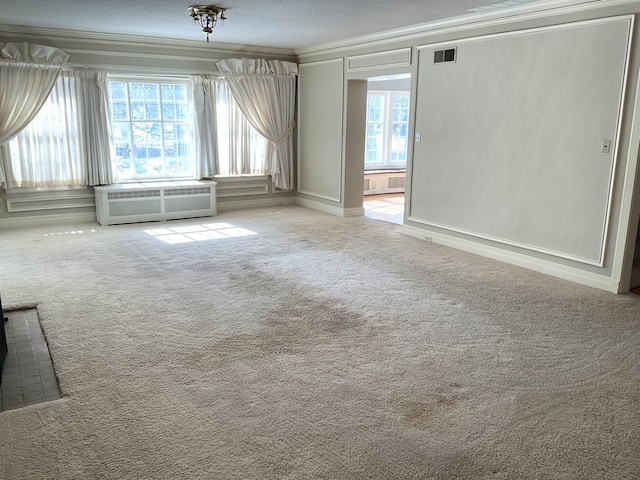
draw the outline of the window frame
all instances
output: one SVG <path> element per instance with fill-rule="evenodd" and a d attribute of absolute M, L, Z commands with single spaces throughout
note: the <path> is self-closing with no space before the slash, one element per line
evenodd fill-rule
<path fill-rule="evenodd" d="M 367 90 L 367 102 L 365 137 L 365 171 L 388 170 L 400 171 L 406 170 L 407 158 L 403 165 L 391 163 L 393 142 L 393 118 L 394 110 L 393 105 L 396 97 L 407 97 L 409 104 L 409 116 L 406 122 L 395 122 L 396 123 L 406 123 L 407 127 L 407 135 L 405 155 L 408 155 L 409 132 L 410 118 L 410 104 L 411 100 L 409 91 L 385 90 Z M 382 149 L 383 159 L 383 163 L 368 166 L 366 157 L 367 153 L 368 135 L 368 129 L 369 125 L 379 125 L 382 124 L 382 130 L 383 144 Z M 369 96 L 384 96 L 383 122 L 368 122 L 369 104 Z"/>
<path fill-rule="evenodd" d="M 130 74 L 109 74 L 107 78 L 107 92 L 109 108 L 109 118 L 111 130 L 111 135 L 114 145 L 113 167 L 118 177 L 118 183 L 132 183 L 189 180 L 196 178 L 195 141 L 195 126 L 193 118 L 193 97 L 191 80 L 189 76 L 175 75 L 160 76 L 156 75 Z M 162 84 L 177 84 L 186 86 L 185 102 L 188 109 L 186 116 L 186 121 L 167 120 L 166 123 L 186 123 L 188 127 L 188 138 L 185 143 L 188 149 L 186 157 L 189 161 L 189 173 L 184 175 L 170 175 L 166 174 L 154 175 L 137 175 L 122 177 L 117 165 L 118 157 L 115 152 L 116 140 L 114 123 L 129 123 L 129 137 L 131 169 L 135 169 L 135 159 L 133 153 L 133 145 L 132 124 L 136 122 L 131 117 L 129 85 L 133 83 L 144 83 L 157 84 L 160 92 Z M 128 120 L 115 120 L 112 108 L 113 100 L 110 87 L 111 82 L 122 82 L 127 84 L 127 98 Z M 161 92 L 158 98 L 159 120 L 139 120 L 139 122 L 149 122 L 160 123 L 160 132 L 164 132 L 165 119 L 163 118 L 162 97 Z M 162 166 L 166 168 L 167 157 L 165 157 L 164 138 L 162 138 Z"/>

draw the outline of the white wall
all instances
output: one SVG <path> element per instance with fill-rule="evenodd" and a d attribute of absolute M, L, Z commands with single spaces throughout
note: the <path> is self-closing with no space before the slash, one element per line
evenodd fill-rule
<path fill-rule="evenodd" d="M 412 136 L 419 131 L 423 140 L 410 146 L 406 216 L 402 232 L 610 291 L 625 291 L 630 277 L 629 253 L 633 254 L 640 195 L 636 183 L 640 137 L 638 82 L 640 43 L 633 22 L 640 11 L 640 1 L 615 1 L 566 6 L 538 11 L 532 6 L 511 12 L 448 20 L 423 27 L 301 50 L 301 64 L 342 59 L 346 67 L 343 75 L 337 70 L 322 81 L 337 85 L 342 81 L 398 74 L 409 64 L 412 72 Z M 454 64 L 432 65 L 433 49 L 458 46 L 458 61 Z M 322 141 L 310 131 L 300 138 L 302 150 L 305 143 Z M 611 153 L 601 153 L 603 139 L 612 139 Z M 335 167 L 329 181 L 344 185 Z M 322 159 L 333 166 L 339 159 Z M 347 111 L 348 92 L 342 106 Z"/>
<path fill-rule="evenodd" d="M 300 66 L 298 89 L 298 126 L 299 142 L 298 165 L 298 192 L 317 201 L 327 200 L 331 202 L 341 203 L 342 167 L 343 108 L 344 94 L 343 65 L 342 58 L 330 61 L 305 64 Z"/>
<path fill-rule="evenodd" d="M 469 39 L 458 43 L 420 48 L 417 85 L 415 129 L 423 138 L 414 148 L 410 220 L 572 259 L 581 262 L 602 266 L 606 231 L 610 210 L 610 199 L 631 20 L 624 18 Z M 433 64 L 434 50 L 457 46 L 457 62 Z M 602 153 L 603 139 L 612 141 L 611 152 Z"/>

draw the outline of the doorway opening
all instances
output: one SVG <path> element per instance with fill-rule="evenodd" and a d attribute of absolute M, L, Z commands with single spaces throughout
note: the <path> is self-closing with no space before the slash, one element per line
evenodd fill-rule
<path fill-rule="evenodd" d="M 402 225 L 404 218 L 405 191 L 409 136 L 410 100 L 411 78 L 410 74 L 393 75 L 369 78 L 367 90 L 366 125 L 363 197 L 365 216 Z"/>

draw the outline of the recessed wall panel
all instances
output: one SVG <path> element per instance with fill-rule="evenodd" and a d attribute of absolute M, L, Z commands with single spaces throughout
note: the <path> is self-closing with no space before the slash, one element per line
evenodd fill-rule
<path fill-rule="evenodd" d="M 338 202 L 342 201 L 340 195 L 342 172 L 343 91 L 344 85 L 343 60 L 338 60 L 300 65 L 298 125 L 299 139 L 298 172 L 298 191 L 302 193 Z"/>
<path fill-rule="evenodd" d="M 420 47 L 416 107 L 416 132 L 422 139 L 414 148 L 410 216 L 412 220 L 593 264 L 601 264 L 610 204 L 610 195 L 628 50 L 630 19 L 620 18 L 472 39 L 457 43 Z M 449 63 L 434 63 L 434 50 L 456 47 L 456 61 Z M 602 150 L 606 139 L 613 144 L 609 152 Z"/>

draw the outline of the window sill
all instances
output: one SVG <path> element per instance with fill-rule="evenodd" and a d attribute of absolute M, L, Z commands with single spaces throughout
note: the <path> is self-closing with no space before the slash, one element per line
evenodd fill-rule
<path fill-rule="evenodd" d="M 270 177 L 267 175 L 253 175 L 249 174 L 247 175 L 217 175 L 213 177 L 213 180 L 219 181 L 230 182 L 240 182 L 250 180 L 258 180 L 267 181 Z"/>
<path fill-rule="evenodd" d="M 365 172 L 364 170 L 365 175 L 378 174 L 402 173 L 406 173 L 406 168 L 400 168 L 398 169 L 369 169 L 371 170 L 365 169 Z"/>
<path fill-rule="evenodd" d="M 114 183 L 121 184 L 148 184 L 168 182 L 191 181 L 196 181 L 195 177 L 164 177 L 162 178 L 148 178 L 126 179 L 119 179 Z"/>

